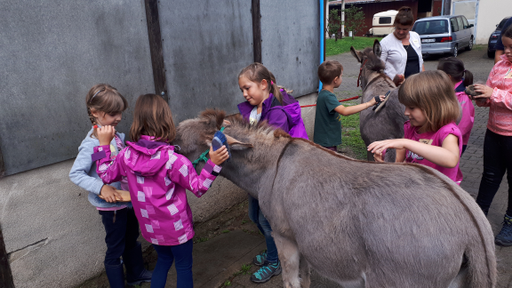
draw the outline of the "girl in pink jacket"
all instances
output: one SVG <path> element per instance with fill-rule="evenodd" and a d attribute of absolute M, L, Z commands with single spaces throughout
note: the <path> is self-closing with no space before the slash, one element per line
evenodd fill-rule
<path fill-rule="evenodd" d="M 134 121 L 130 130 L 130 137 L 134 142 L 127 142 L 127 147 L 119 152 L 116 158 L 112 160 L 109 144 L 116 131 L 112 126 L 102 126 L 97 131 L 100 146 L 95 147 L 95 156 L 97 160 L 97 173 L 105 183 L 118 182 L 123 176 L 127 177 L 132 204 L 140 226 L 143 237 L 153 245 L 158 255 L 158 259 L 152 278 L 152 287 L 165 287 L 168 272 L 174 259 L 176 260 L 177 288 L 193 287 L 192 274 L 192 239 L 194 235 L 191 210 L 187 202 L 186 189 L 191 191 L 200 198 L 208 189 L 221 170 L 220 166 L 229 156 L 225 146 L 215 151 L 210 148 L 210 158 L 198 176 L 190 161 L 182 155 L 175 153 L 174 146 L 169 144 L 175 138 L 176 132 L 169 106 L 162 98 L 154 94 L 147 94 L 139 97 L 134 110 Z"/>
<path fill-rule="evenodd" d="M 462 153 L 466 150 L 471 131 L 474 124 L 475 109 L 471 100 L 465 92 L 466 87 L 473 84 L 473 74 L 464 68 L 464 63 L 456 57 L 448 57 L 440 60 L 437 69 L 443 71 L 448 75 L 454 86 L 456 96 L 461 106 L 461 110 L 462 114 L 459 122 L 457 125 L 461 131 L 463 144 Z"/>
<path fill-rule="evenodd" d="M 504 53 L 501 57 L 501 60 L 494 65 L 489 75 L 486 85 L 479 84 L 475 84 L 475 91 L 481 95 L 475 97 L 477 105 L 481 107 L 490 107 L 486 133 L 484 140 L 484 169 L 479 189 L 478 195 L 476 200 L 486 215 L 494 197 L 499 188 L 503 177 L 506 171 L 509 185 L 508 205 L 502 228 L 495 240 L 496 244 L 502 246 L 512 246 L 512 135 L 512 25 L 502 32 L 502 42 L 504 46 Z"/>

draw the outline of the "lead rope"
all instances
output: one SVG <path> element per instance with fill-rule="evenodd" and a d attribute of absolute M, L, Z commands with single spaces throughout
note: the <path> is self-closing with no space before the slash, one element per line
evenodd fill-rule
<path fill-rule="evenodd" d="M 194 168 L 196 168 L 197 164 L 201 161 L 205 162 L 205 164 L 208 160 L 209 159 L 205 156 L 209 153 L 209 149 L 208 149 L 202 153 L 197 159 L 192 162 Z M 223 132 L 223 131 L 225 128 L 226 127 L 221 127 L 220 131 Z"/>

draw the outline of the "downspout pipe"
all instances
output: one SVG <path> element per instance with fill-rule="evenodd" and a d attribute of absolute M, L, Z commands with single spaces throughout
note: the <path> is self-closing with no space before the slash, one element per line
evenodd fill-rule
<path fill-rule="evenodd" d="M 325 0 L 319 0 L 320 10 L 320 60 L 320 64 L 324 62 L 325 55 L 324 51 L 325 51 L 325 5 Z M 321 81 L 319 81 L 319 88 L 318 92 L 322 91 L 323 86 Z"/>

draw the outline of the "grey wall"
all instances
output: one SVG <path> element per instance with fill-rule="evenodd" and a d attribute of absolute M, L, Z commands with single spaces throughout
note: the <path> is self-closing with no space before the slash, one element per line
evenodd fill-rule
<path fill-rule="evenodd" d="M 238 87 L 237 75 L 242 68 L 253 62 L 252 35 L 251 0 L 236 1 L 230 0 L 207 0 L 203 1 L 159 1 L 159 11 L 168 91 L 169 103 L 175 119 L 179 121 L 197 116 L 200 111 L 210 107 L 217 107 L 226 110 L 229 114 L 237 112 L 236 104 L 245 101 Z M 177 25 L 173 23 L 188 23 L 185 25 Z"/>
<path fill-rule="evenodd" d="M 4 158 L 6 174 L 12 174 L 72 158 L 76 156 L 78 146 L 90 127 L 85 105 L 85 94 L 94 84 L 104 82 L 116 87 L 129 101 L 129 105 L 133 108 L 135 97 L 145 92 L 154 91 L 145 13 L 143 1 L 104 1 L 98 0 L 69 2 L 64 0 L 23 1 L 3 0 L 0 4 L 0 80 L 0 149 Z M 119 126 L 119 131 L 127 131 L 131 123 L 131 109 L 124 114 L 125 120 Z"/>
<path fill-rule="evenodd" d="M 319 8 L 318 1 L 305 0 L 283 1 L 261 0 L 262 62 L 275 76 L 278 84 L 294 91 L 292 95 L 297 97 L 318 91 L 318 80 L 317 71 L 320 59 L 319 34 L 320 27 Z"/>
<path fill-rule="evenodd" d="M 127 98 L 130 106 L 117 130 L 128 132 L 136 98 L 141 94 L 155 92 L 144 2 L 120 0 L 100 1 L 28 0 L 24 1 L 2 0 L 0 4 L 0 146 L 8 176 L 0 180 L 0 219 L 16 287 L 72 287 L 102 271 L 105 250 L 103 225 L 97 211 L 87 200 L 87 193 L 69 181 L 68 174 L 80 143 L 90 127 L 84 101 L 87 91 L 95 84 L 102 82 L 112 84 Z M 235 114 L 237 104 L 244 100 L 237 84 L 237 75 L 242 68 L 253 62 L 251 0 L 172 1 L 159 2 L 160 21 L 169 100 L 176 122 L 195 116 L 206 107 L 218 107 Z M 279 84 L 294 90 L 295 97 L 317 90 L 316 69 L 319 57 L 318 5 L 316 1 L 294 0 L 273 1 L 263 0 L 261 4 L 263 62 L 276 76 Z M 199 199 L 193 196 L 189 198 L 195 221 L 204 221 L 247 198 L 245 193 L 228 181 L 219 176 L 206 195 Z M 303 114 L 310 134 L 314 117 L 314 108 L 305 108 Z M 311 105 L 316 99 L 315 93 L 298 99 Z"/>

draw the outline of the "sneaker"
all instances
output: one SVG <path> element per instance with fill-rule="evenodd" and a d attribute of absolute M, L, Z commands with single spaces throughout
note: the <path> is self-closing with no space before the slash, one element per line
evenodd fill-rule
<path fill-rule="evenodd" d="M 280 274 L 282 270 L 281 266 L 279 261 L 276 263 L 268 263 L 267 265 L 263 266 L 257 271 L 251 275 L 250 279 L 252 282 L 259 283 L 264 283 L 270 280 L 272 277 Z"/>
<path fill-rule="evenodd" d="M 495 238 L 495 243 L 500 246 L 512 246 L 512 217 L 506 215 L 505 214 L 502 228 L 498 235 Z"/>
<path fill-rule="evenodd" d="M 257 255 L 253 258 L 253 264 L 257 266 L 262 266 L 268 264 L 267 259 L 267 251 L 263 251 L 263 252 Z"/>

